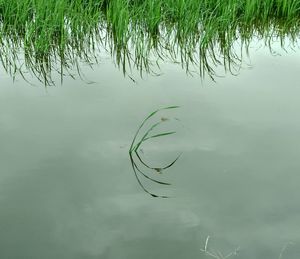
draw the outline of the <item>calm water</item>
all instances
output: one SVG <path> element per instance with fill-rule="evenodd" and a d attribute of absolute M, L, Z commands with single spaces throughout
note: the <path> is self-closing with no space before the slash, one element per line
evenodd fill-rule
<path fill-rule="evenodd" d="M 1 161 L 0 190 L 0 257 L 4 259 L 118 259 L 213 258 L 200 251 L 209 235 L 208 251 L 219 251 L 225 255 L 239 247 L 239 254 L 230 258 L 257 259 L 279 258 L 282 249 L 287 246 L 281 259 L 299 258 L 300 250 L 299 207 L 300 183 L 300 151 L 299 89 L 300 51 L 286 53 L 281 50 L 282 56 L 271 56 L 267 49 L 254 49 L 251 55 L 252 69 L 243 69 L 237 77 L 230 75 L 217 79 L 217 83 L 188 76 L 177 65 L 165 64 L 162 69 L 164 74 L 158 77 L 149 76 L 135 84 L 129 78 L 124 78 L 111 62 L 105 62 L 91 70 L 83 68 L 88 78 L 96 83 L 90 85 L 80 80 L 66 79 L 63 85 L 49 88 L 30 86 L 19 78 L 14 84 L 2 71 L 0 75 L 0 153 Z M 164 113 L 160 116 L 175 117 L 181 121 L 170 125 L 169 130 L 177 130 L 178 134 L 151 142 L 143 147 L 144 154 L 152 164 L 168 161 L 183 152 L 178 162 L 163 175 L 156 178 L 170 181 L 172 186 L 147 185 L 152 192 L 172 195 L 170 199 L 154 199 L 141 190 L 134 176 L 129 160 L 128 151 L 132 138 L 142 120 L 153 110 L 169 105 L 181 105 L 180 109 Z"/>

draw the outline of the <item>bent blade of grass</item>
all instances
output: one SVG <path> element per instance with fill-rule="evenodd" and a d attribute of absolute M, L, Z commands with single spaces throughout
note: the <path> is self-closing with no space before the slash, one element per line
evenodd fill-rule
<path fill-rule="evenodd" d="M 139 178 L 137 172 L 136 173 L 136 168 L 133 166 L 133 170 L 136 178 L 141 188 L 147 193 L 153 197 L 158 198 L 158 197 L 161 198 L 169 198 L 169 196 L 162 195 L 158 195 L 151 192 L 146 189 Z M 134 165 L 134 162 L 131 156 L 131 161 L 132 165 Z"/>
<path fill-rule="evenodd" d="M 142 174 L 146 179 L 147 177 L 147 179 L 159 184 L 164 185 L 171 185 L 170 183 L 166 182 L 159 181 L 150 177 L 141 171 L 138 166 L 137 166 L 135 162 L 132 164 L 134 166 L 136 170 Z"/>
<path fill-rule="evenodd" d="M 144 166 L 148 168 L 156 171 L 160 173 L 164 170 L 172 166 L 179 158 L 182 154 L 182 153 L 177 156 L 172 162 L 163 167 L 152 167 L 147 164 L 141 157 L 139 153 L 136 150 L 135 153 L 137 156 L 139 160 Z"/>
<path fill-rule="evenodd" d="M 136 145 L 133 150 L 137 150 L 141 145 L 147 137 L 152 130 L 153 130 L 163 122 L 161 121 L 159 122 L 158 122 L 152 125 L 146 132 L 142 137 L 141 139 Z"/>
<path fill-rule="evenodd" d="M 144 137 L 143 142 L 150 139 L 155 138 L 161 137 L 164 136 L 171 135 L 176 133 L 176 131 L 171 131 L 173 132 L 168 132 L 156 134 L 145 138 Z"/>
<path fill-rule="evenodd" d="M 135 136 L 134 137 L 130 147 L 129 152 L 134 150 L 135 149 L 137 148 L 133 148 L 133 146 L 138 135 L 140 131 L 147 121 L 152 117 L 159 112 L 163 110 L 175 109 L 181 107 L 179 106 L 173 105 L 175 106 L 169 106 L 158 109 L 148 115 L 143 121 L 136 132 Z"/>
<path fill-rule="evenodd" d="M 161 195 L 157 195 L 147 190 L 147 189 L 143 184 L 141 180 L 139 179 L 138 174 L 139 173 L 144 177 L 149 180 L 155 183 L 163 185 L 172 185 L 169 183 L 157 180 L 149 176 L 140 169 L 134 160 L 134 153 L 142 165 L 149 169 L 154 170 L 160 173 L 163 170 L 171 166 L 177 161 L 181 154 L 174 160 L 166 166 L 162 167 L 152 167 L 143 161 L 138 152 L 138 150 L 142 144 L 146 141 L 150 139 L 171 135 L 177 132 L 173 131 L 160 133 L 149 136 L 150 133 L 163 122 L 167 121 L 164 119 L 158 122 L 151 125 L 151 126 L 144 134 L 138 142 L 137 140 L 138 136 L 144 125 L 149 120 L 161 110 L 165 110 L 179 108 L 179 106 L 170 106 L 158 109 L 148 115 L 143 121 L 135 134 L 129 149 L 129 154 L 132 167 L 136 178 L 139 184 L 144 191 L 154 197 L 168 198 L 168 196 Z"/>

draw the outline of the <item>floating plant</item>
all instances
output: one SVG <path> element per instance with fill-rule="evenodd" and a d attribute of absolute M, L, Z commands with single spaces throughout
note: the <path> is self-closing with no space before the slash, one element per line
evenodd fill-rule
<path fill-rule="evenodd" d="M 149 140 L 156 138 L 163 137 L 177 133 L 174 131 L 161 132 L 156 134 L 152 133 L 157 127 L 169 119 L 165 117 L 161 117 L 159 121 L 154 123 L 150 127 L 145 129 L 144 134 L 142 132 L 146 123 L 147 122 L 154 118 L 152 117 L 161 111 L 179 108 L 179 106 L 170 106 L 162 108 L 156 110 L 146 117 L 139 127 L 133 138 L 129 151 L 130 160 L 136 178 L 139 184 L 144 191 L 154 197 L 168 198 L 168 196 L 162 195 L 158 195 L 151 192 L 145 187 L 141 178 L 144 178 L 149 181 L 162 185 L 172 185 L 167 182 L 160 181 L 149 176 L 147 172 L 151 171 L 155 173 L 162 174 L 164 170 L 170 168 L 179 158 L 181 154 L 178 155 L 175 159 L 163 166 L 155 167 L 149 165 L 142 157 L 143 151 L 142 144 Z M 140 134 L 142 136 L 139 138 Z"/>

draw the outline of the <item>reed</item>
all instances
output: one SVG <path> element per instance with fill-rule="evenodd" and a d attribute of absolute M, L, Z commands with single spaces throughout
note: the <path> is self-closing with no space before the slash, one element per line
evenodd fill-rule
<path fill-rule="evenodd" d="M 188 72 L 191 66 L 197 66 L 200 76 L 210 75 L 213 79 L 215 67 L 220 65 L 231 72 L 238 68 L 241 61 L 241 53 L 233 49 L 234 44 L 238 42 L 245 50 L 253 37 L 259 38 L 271 47 L 273 40 L 278 39 L 284 44 L 285 39 L 296 43 L 299 37 L 300 23 L 300 0 L 270 0 L 266 1 L 254 0 L 105 0 L 0 0 L 0 57 L 3 66 L 9 74 L 13 75 L 19 72 L 30 72 L 46 84 L 52 84 L 51 75 L 55 70 L 63 76 L 66 71 L 78 66 L 79 61 L 91 64 L 97 61 L 95 54 L 98 47 L 107 49 L 125 75 L 131 68 L 138 69 L 142 73 L 149 73 L 158 60 L 179 60 L 183 68 Z"/>

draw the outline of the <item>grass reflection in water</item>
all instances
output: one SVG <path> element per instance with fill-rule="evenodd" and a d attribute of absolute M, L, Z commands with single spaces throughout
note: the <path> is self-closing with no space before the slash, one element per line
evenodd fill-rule
<path fill-rule="evenodd" d="M 249 43 L 254 37 L 262 40 L 271 48 L 273 40 L 280 40 L 283 46 L 286 39 L 290 42 L 295 43 L 299 37 L 300 25 L 300 0 L 284 1 L 271 0 L 267 1 L 253 0 L 143 0 L 14 0 L 8 1 L 0 0 L 0 57 L 2 65 L 8 74 L 14 78 L 19 72 L 25 79 L 28 72 L 47 85 L 53 84 L 52 75 L 56 73 L 61 74 L 61 81 L 65 75 L 75 76 L 71 71 L 77 70 L 80 76 L 79 62 L 83 62 L 92 65 L 100 60 L 99 49 L 109 53 L 124 74 L 130 74 L 131 69 L 136 69 L 141 73 L 152 73 L 159 61 L 178 61 L 188 73 L 195 69 L 202 78 L 207 75 L 212 78 L 216 77 L 215 68 L 221 65 L 225 70 L 235 73 L 240 68 L 243 52 L 248 50 Z"/>

